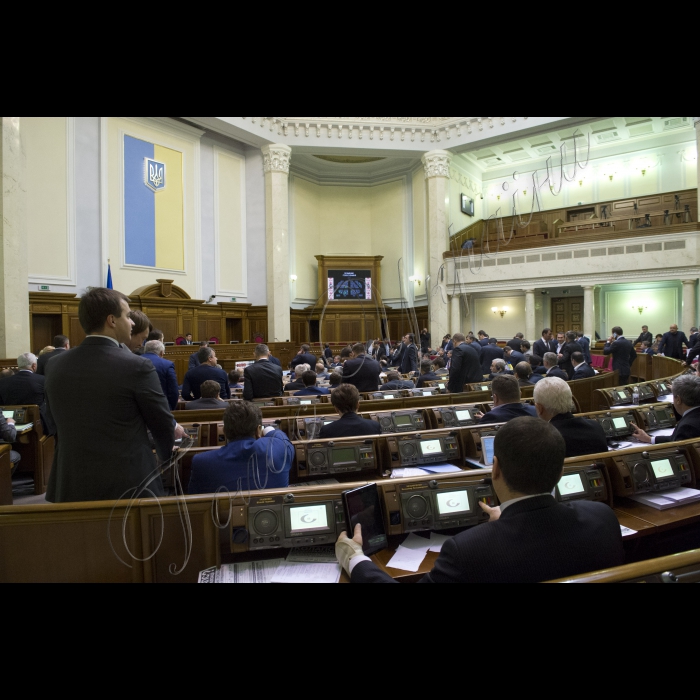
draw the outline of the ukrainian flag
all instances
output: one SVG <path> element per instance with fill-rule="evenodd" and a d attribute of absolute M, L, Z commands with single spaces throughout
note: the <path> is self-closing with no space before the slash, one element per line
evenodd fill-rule
<path fill-rule="evenodd" d="M 124 142 L 125 249 L 126 264 L 180 271 L 184 271 L 184 202 L 183 179 L 183 154 L 177 151 L 125 135 Z M 152 176 L 154 164 L 158 174 L 163 166 L 164 182 L 154 190 L 152 178 L 149 187 L 149 168 Z"/>

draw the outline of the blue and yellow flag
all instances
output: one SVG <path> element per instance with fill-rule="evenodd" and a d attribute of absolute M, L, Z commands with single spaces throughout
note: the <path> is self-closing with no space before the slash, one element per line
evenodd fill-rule
<path fill-rule="evenodd" d="M 184 270 L 184 221 L 183 154 L 174 150 L 125 135 L 124 141 L 125 252 L 126 264 L 172 270 Z"/>

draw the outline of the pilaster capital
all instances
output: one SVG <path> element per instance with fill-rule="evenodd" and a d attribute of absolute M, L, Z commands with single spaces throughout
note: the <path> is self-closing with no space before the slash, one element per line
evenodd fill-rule
<path fill-rule="evenodd" d="M 273 144 L 262 147 L 264 173 L 271 173 L 276 172 L 289 175 L 292 150 L 290 147 L 282 144 Z"/>
<path fill-rule="evenodd" d="M 427 153 L 421 158 L 424 166 L 426 179 L 438 177 L 450 178 L 450 165 L 454 154 L 444 150 L 435 150 Z"/>
<path fill-rule="evenodd" d="M 527 289 L 523 292 L 527 295 L 531 294 L 535 294 L 535 291 L 537 290 L 531 289 Z"/>
<path fill-rule="evenodd" d="M 683 280 L 682 283 L 685 286 L 695 286 L 697 282 L 697 280 Z"/>

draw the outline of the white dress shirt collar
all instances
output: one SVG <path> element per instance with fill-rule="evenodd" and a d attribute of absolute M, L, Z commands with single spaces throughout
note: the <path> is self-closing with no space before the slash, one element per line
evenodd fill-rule
<path fill-rule="evenodd" d="M 110 341 L 116 345 L 117 347 L 121 347 L 119 342 L 115 339 L 111 337 L 102 335 L 98 335 L 97 334 L 88 336 L 90 338 L 97 338 L 106 339 Z"/>

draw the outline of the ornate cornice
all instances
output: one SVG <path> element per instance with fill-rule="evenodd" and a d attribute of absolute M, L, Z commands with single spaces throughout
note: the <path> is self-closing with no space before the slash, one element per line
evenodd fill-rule
<path fill-rule="evenodd" d="M 289 174 L 292 149 L 287 146 L 280 144 L 265 146 L 261 149 L 263 154 L 263 165 L 265 173 L 277 172 L 282 173 Z"/>
<path fill-rule="evenodd" d="M 452 158 L 452 153 L 442 150 L 437 150 L 426 153 L 422 158 L 424 166 L 426 179 L 438 177 L 450 178 L 450 166 Z"/>
<path fill-rule="evenodd" d="M 241 117 L 241 118 L 281 136 L 293 135 L 297 137 L 322 138 L 383 140 L 408 142 L 438 142 L 479 132 L 485 132 L 510 123 L 527 121 L 529 117 Z"/>

